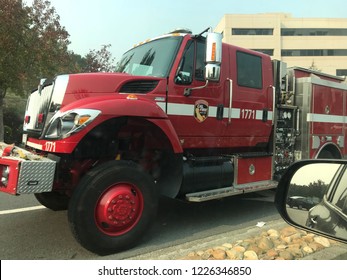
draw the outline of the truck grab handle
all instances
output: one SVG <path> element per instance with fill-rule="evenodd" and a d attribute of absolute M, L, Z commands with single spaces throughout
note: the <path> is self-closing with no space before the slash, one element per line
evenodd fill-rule
<path fill-rule="evenodd" d="M 228 117 L 228 124 L 231 124 L 232 109 L 232 105 L 233 91 L 233 83 L 232 79 L 228 78 L 227 80 L 229 81 L 229 100 Z"/>
<path fill-rule="evenodd" d="M 272 105 L 273 109 L 272 118 L 272 125 L 273 125 L 275 121 L 275 117 L 276 103 L 276 90 L 275 86 L 272 86 L 273 99 L 273 103 Z"/>

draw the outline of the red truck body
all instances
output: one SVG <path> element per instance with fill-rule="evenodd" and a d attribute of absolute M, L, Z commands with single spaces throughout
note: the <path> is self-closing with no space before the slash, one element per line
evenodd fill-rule
<path fill-rule="evenodd" d="M 346 136 L 347 84 L 340 78 L 300 68 L 285 69 L 284 65 L 264 54 L 225 44 L 214 37 L 211 42 L 203 36 L 186 33 L 173 33 L 144 42 L 126 53 L 120 62 L 118 73 L 97 73 L 62 75 L 51 81 L 44 81 L 31 95 L 28 101 L 24 123 L 23 148 L 3 145 L 4 151 L 0 160 L 0 191 L 12 194 L 33 193 L 42 204 L 54 210 L 68 209 L 69 222 L 76 239 L 88 249 L 101 255 L 134 246 L 154 218 L 159 194 L 190 201 L 201 201 L 276 187 L 277 181 L 288 166 L 296 160 L 307 158 L 344 158 L 346 154 Z"/>

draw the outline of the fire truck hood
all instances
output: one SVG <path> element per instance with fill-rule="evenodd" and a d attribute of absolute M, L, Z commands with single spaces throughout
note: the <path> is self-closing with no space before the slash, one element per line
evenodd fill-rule
<path fill-rule="evenodd" d="M 73 74 L 69 75 L 69 79 L 66 90 L 65 94 L 81 95 L 82 93 L 84 98 L 98 93 L 111 93 L 113 94 L 118 92 L 121 93 L 140 93 L 145 94 L 155 89 L 160 81 L 165 81 L 165 78 L 160 78 L 144 76 L 135 76 L 127 74 L 121 73 L 86 73 L 82 74 Z"/>

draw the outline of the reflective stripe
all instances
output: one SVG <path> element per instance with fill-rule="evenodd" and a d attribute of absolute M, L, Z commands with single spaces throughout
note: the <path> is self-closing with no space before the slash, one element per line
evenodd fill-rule
<path fill-rule="evenodd" d="M 169 103 L 168 103 L 167 106 L 167 111 L 168 109 L 167 115 L 186 116 L 193 116 L 194 114 L 194 107 L 196 107 L 192 104 Z M 241 119 L 241 108 L 232 108 L 231 117 L 231 118 L 236 119 Z M 243 118 L 250 120 L 250 119 L 261 120 L 263 119 L 263 110 L 255 110 L 255 113 L 254 118 Z M 217 116 L 217 107 L 215 106 L 209 106 L 209 110 L 208 115 L 209 117 L 213 117 Z M 156 103 L 164 112 L 166 108 L 166 103 L 164 102 L 158 102 Z M 228 118 L 228 107 L 224 107 L 223 114 L 223 118 Z M 268 111 L 268 120 L 272 120 L 273 111 Z"/>
<path fill-rule="evenodd" d="M 313 122 L 332 123 L 346 123 L 346 118 L 343 116 L 338 115 L 334 115 L 320 114 L 308 113 L 307 116 L 307 122 Z"/>
<path fill-rule="evenodd" d="M 29 141 L 28 140 L 26 144 L 31 147 L 36 149 L 43 150 L 43 145 L 34 143 Z"/>

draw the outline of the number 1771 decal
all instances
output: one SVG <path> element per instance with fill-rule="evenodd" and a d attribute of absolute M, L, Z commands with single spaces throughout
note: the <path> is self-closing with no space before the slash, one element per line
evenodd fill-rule
<path fill-rule="evenodd" d="M 255 119 L 256 117 L 256 110 L 248 109 L 242 109 L 241 112 L 241 119 Z"/>

